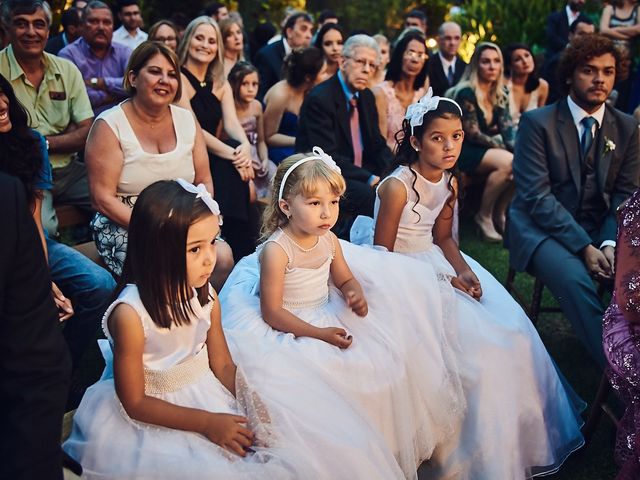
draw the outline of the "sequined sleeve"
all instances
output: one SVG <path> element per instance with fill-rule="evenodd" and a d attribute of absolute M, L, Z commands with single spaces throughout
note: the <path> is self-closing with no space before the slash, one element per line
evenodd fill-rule
<path fill-rule="evenodd" d="M 491 148 L 504 148 L 499 135 L 498 138 L 493 137 L 482 130 L 480 123 L 478 110 L 479 109 L 475 95 L 470 88 L 465 88 L 456 95 L 456 100 L 459 104 L 463 113 L 462 122 L 465 135 L 465 141 L 474 144 Z"/>
<path fill-rule="evenodd" d="M 628 321 L 640 323 L 640 190 L 637 190 L 622 209 L 619 220 L 616 259 L 615 292 L 618 305 L 622 313 Z"/>

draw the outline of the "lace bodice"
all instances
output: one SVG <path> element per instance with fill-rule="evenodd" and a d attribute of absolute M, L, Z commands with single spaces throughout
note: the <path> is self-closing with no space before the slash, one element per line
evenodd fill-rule
<path fill-rule="evenodd" d="M 140 317 L 145 337 L 145 342 L 143 356 L 143 365 L 146 370 L 166 370 L 192 358 L 203 349 L 211 322 L 210 318 L 212 305 L 212 300 L 203 307 L 194 295 L 191 302 L 195 314 L 188 325 L 173 326 L 169 329 L 159 327 L 152 321 L 141 300 L 136 285 L 129 284 L 122 291 L 115 302 L 110 305 L 104 315 L 102 325 L 106 337 L 113 345 L 113 340 L 109 331 L 107 321 L 114 308 L 121 303 L 125 303 L 131 306 Z"/>
<path fill-rule="evenodd" d="M 335 255 L 335 244 L 337 240 L 332 232 L 318 237 L 318 241 L 311 249 L 302 249 L 283 229 L 277 229 L 263 245 L 270 242 L 278 244 L 283 250 L 287 256 L 288 262 L 285 273 L 283 297 L 283 307 L 287 309 L 308 308 L 322 305 L 327 302 L 328 298 L 330 270 L 331 262 Z"/>
<path fill-rule="evenodd" d="M 407 192 L 407 203 L 401 215 L 393 251 L 404 253 L 425 251 L 430 249 L 433 241 L 432 230 L 436 219 L 451 193 L 448 187 L 450 174 L 445 172 L 438 183 L 433 183 L 427 180 L 414 170 L 407 166 L 400 166 L 380 183 L 395 179 L 401 181 Z M 374 211 L 374 222 L 377 217 L 380 206 L 380 198 L 376 196 Z"/>

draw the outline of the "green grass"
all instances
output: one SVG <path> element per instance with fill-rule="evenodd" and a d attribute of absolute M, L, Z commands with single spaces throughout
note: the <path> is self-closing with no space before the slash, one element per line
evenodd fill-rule
<path fill-rule="evenodd" d="M 536 327 L 550 354 L 575 390 L 589 405 L 584 415 L 586 416 L 599 384 L 601 374 L 592 362 L 588 354 L 573 333 L 568 321 L 560 313 L 540 313 Z M 606 480 L 614 478 L 617 470 L 613 460 L 613 451 L 615 428 L 606 415 L 601 419 L 596 432 L 588 445 L 571 456 L 557 474 L 545 478 L 556 480 Z M 475 232 L 469 219 L 463 219 L 460 233 L 462 250 L 481 264 L 504 284 L 508 269 L 508 252 L 499 244 L 492 244 L 482 241 Z M 533 289 L 533 276 L 520 272 L 516 277 L 515 286 L 525 299 L 530 299 Z M 542 305 L 549 307 L 558 305 L 550 294 L 545 288 Z M 505 455 L 509 451 L 505 445 Z"/>

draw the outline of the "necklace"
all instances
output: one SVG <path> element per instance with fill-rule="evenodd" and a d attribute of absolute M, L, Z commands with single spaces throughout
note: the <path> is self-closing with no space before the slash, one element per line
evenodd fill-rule
<path fill-rule="evenodd" d="M 316 242 L 312 247 L 308 248 L 304 248 L 296 242 L 294 238 L 285 231 L 285 230 L 281 229 L 281 230 L 286 237 L 300 250 L 305 253 L 308 253 L 314 250 L 319 244 L 320 237 L 318 237 Z"/>

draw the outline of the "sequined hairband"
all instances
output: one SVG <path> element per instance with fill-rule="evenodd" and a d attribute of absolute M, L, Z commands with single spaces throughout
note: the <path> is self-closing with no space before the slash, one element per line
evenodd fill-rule
<path fill-rule="evenodd" d="M 220 215 L 220 210 L 218 204 L 207 190 L 204 184 L 201 183 L 196 186 L 184 180 L 184 179 L 179 178 L 175 180 L 183 189 L 190 193 L 196 194 L 196 198 L 200 198 L 210 210 L 212 214 L 217 216 L 221 219 L 219 221 L 222 225 L 222 221 Z"/>
<path fill-rule="evenodd" d="M 341 173 L 341 170 L 331 156 L 327 154 L 319 147 L 316 146 L 312 148 L 313 155 L 304 158 L 299 160 L 289 167 L 283 176 L 279 189 L 278 200 L 282 200 L 285 186 L 289 176 L 296 168 L 305 163 L 312 160 L 319 160 L 326 164 L 331 170 Z"/>
<path fill-rule="evenodd" d="M 410 105 L 407 109 L 405 119 L 409 120 L 411 128 L 411 134 L 414 135 L 414 127 L 419 126 L 423 124 L 423 118 L 426 113 L 430 111 L 436 110 L 441 100 L 442 101 L 446 101 L 451 103 L 456 106 L 462 117 L 462 110 L 458 103 L 451 99 L 446 97 L 433 96 L 433 89 L 430 87 L 425 95 L 416 103 Z"/>

